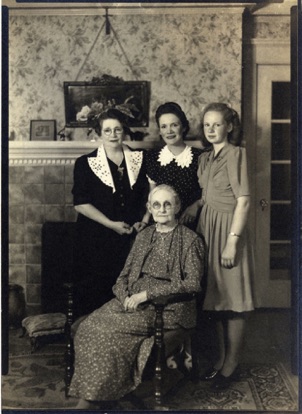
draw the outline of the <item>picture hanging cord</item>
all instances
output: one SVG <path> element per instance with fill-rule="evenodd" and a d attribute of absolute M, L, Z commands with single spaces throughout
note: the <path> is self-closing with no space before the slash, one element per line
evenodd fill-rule
<path fill-rule="evenodd" d="M 105 30 L 106 35 L 110 35 L 110 28 L 125 58 L 127 63 L 130 68 L 133 75 L 136 80 L 138 80 L 138 79 L 135 73 L 123 47 L 118 37 L 109 20 L 108 7 L 105 8 L 106 13 L 103 17 L 106 19 L 98 32 L 94 41 L 84 61 L 81 66 L 79 71 L 75 79 L 75 81 L 77 81 L 81 73 L 83 68 L 87 62 L 88 59 L 105 25 L 106 25 Z"/>

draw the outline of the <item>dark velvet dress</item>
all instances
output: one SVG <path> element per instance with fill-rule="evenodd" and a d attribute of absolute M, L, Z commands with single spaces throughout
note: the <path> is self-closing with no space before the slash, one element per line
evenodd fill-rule
<path fill-rule="evenodd" d="M 74 198 L 74 205 L 91 204 L 113 221 L 123 221 L 131 225 L 141 220 L 145 210 L 148 188 L 142 151 L 133 151 L 124 145 L 124 161 L 119 167 L 107 158 L 103 146 L 87 155 L 82 156 L 76 160 L 74 171 L 74 185 L 72 191 Z M 113 231 L 79 213 L 77 221 L 77 237 L 75 249 L 75 259 L 74 278 L 76 283 L 75 302 L 76 316 L 91 312 L 113 297 L 112 288 L 123 267 L 136 233 L 130 235 L 120 235 Z"/>

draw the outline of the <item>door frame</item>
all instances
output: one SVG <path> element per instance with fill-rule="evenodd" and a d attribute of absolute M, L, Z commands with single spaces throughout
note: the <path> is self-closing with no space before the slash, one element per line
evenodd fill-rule
<path fill-rule="evenodd" d="M 271 217 L 270 215 L 271 207 L 275 201 L 271 199 L 271 162 L 266 163 L 267 160 L 271 161 L 271 145 L 272 139 L 271 137 L 272 129 L 270 109 L 272 90 L 274 81 L 281 82 L 290 82 L 290 65 L 271 64 L 267 65 L 262 64 L 257 66 L 257 135 L 254 141 L 257 149 L 256 153 L 255 166 L 256 170 L 255 177 L 256 181 L 254 210 L 256 222 L 255 231 L 256 242 L 255 246 L 256 256 L 259 260 L 257 273 L 261 278 L 261 288 L 257 290 L 262 294 L 261 302 L 262 306 L 274 308 L 278 307 L 283 308 L 291 308 L 291 268 L 286 271 L 280 269 L 274 271 L 282 275 L 286 278 L 271 280 L 273 270 L 270 267 L 270 255 L 271 251 L 270 240 L 270 225 Z M 259 201 L 265 198 L 268 202 L 268 207 L 262 210 Z M 268 269 L 270 274 L 262 274 L 261 268 Z M 259 245 L 260 239 L 265 240 L 264 244 Z M 261 149 L 257 148 L 260 144 Z M 258 285 L 260 284 L 260 280 L 258 280 Z"/>
<path fill-rule="evenodd" d="M 252 229 L 256 229 L 256 217 L 259 206 L 259 200 L 255 198 L 258 192 L 256 186 L 256 180 L 257 176 L 256 171 L 256 155 L 257 148 L 256 141 L 258 130 L 257 120 L 258 116 L 257 109 L 258 91 L 258 77 L 259 67 L 263 65 L 290 65 L 290 41 L 285 41 L 257 40 L 253 39 L 250 43 L 244 46 L 243 84 L 243 134 L 248 155 L 249 163 L 251 192 L 252 198 L 250 216 L 250 224 Z M 267 288 L 266 283 L 260 272 L 256 272 L 255 277 L 255 282 L 257 290 L 261 291 Z M 263 308 L 272 306 L 270 304 L 256 302 L 256 306 Z M 254 246 L 256 246 L 256 232 L 252 232 L 251 236 Z M 278 289 L 278 282 L 275 287 Z"/>

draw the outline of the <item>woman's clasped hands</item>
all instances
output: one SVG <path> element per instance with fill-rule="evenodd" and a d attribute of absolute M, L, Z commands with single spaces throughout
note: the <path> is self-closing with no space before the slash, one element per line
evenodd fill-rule
<path fill-rule="evenodd" d="M 122 222 L 114 221 L 113 223 L 112 221 L 111 229 L 120 235 L 129 234 L 131 234 L 133 231 L 133 227 L 128 224 L 124 222 Z"/>
<path fill-rule="evenodd" d="M 134 231 L 138 232 L 137 233 L 143 230 L 147 225 L 147 223 L 143 222 L 137 222 L 132 226 L 124 222 L 112 222 L 111 227 L 112 231 L 113 230 L 120 235 L 124 235 L 125 234 L 130 235 Z"/>
<path fill-rule="evenodd" d="M 147 293 L 146 291 L 142 291 L 142 292 L 137 293 L 125 298 L 123 305 L 126 311 L 128 310 L 132 311 L 133 310 L 137 310 L 138 305 L 146 301 L 147 299 Z"/>

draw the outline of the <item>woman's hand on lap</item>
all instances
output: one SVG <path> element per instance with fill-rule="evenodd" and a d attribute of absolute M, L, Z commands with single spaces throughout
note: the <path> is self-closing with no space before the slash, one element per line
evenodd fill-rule
<path fill-rule="evenodd" d="M 125 309 L 128 310 L 136 310 L 139 304 L 140 304 L 146 301 L 147 299 L 147 295 L 146 291 L 145 291 L 138 293 L 131 296 L 125 299 L 124 304 Z"/>

